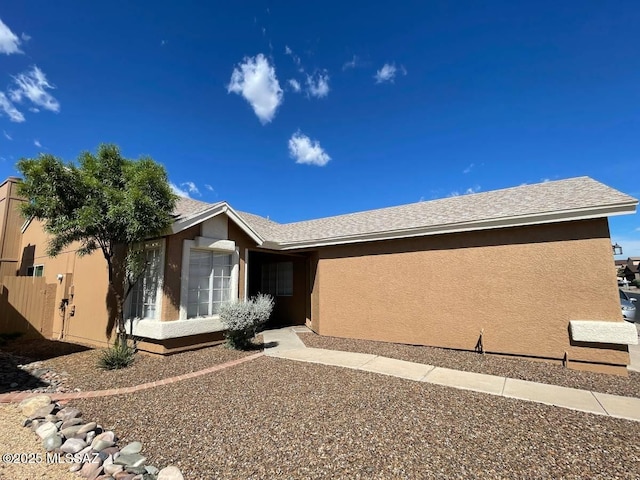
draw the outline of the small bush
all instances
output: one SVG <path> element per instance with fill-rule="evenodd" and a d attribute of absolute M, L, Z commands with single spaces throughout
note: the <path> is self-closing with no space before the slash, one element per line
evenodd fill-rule
<path fill-rule="evenodd" d="M 640 288 L 640 280 L 636 279 L 633 279 L 630 283 L 630 285 L 635 287 Z"/>
<path fill-rule="evenodd" d="M 99 367 L 108 370 L 113 370 L 125 368 L 131 365 L 134 361 L 135 357 L 135 350 L 124 342 L 117 340 L 114 345 L 103 352 L 99 361 Z"/>
<path fill-rule="evenodd" d="M 267 322 L 273 309 L 274 303 L 273 298 L 268 295 L 260 294 L 246 302 L 229 303 L 221 306 L 220 315 L 221 321 L 227 330 L 225 336 L 227 343 L 231 348 L 238 349 L 246 349 L 250 344 L 251 337 L 255 336 L 256 331 Z"/>

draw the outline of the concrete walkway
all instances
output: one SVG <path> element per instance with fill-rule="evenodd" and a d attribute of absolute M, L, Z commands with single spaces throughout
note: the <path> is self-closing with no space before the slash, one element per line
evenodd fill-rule
<path fill-rule="evenodd" d="M 423 382 L 556 406 L 595 414 L 640 421 L 640 398 L 613 395 L 490 375 L 455 370 L 367 354 L 310 348 L 306 348 L 295 332 L 305 331 L 306 327 L 289 327 L 281 329 L 262 332 L 265 344 L 272 345 L 264 350 L 267 356 L 305 362 L 349 368 Z"/>

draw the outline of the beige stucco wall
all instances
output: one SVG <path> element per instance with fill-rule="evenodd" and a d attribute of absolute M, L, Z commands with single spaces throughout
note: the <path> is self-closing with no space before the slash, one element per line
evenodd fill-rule
<path fill-rule="evenodd" d="M 608 228 L 606 219 L 371 243 L 320 249 L 311 302 L 313 328 L 324 335 L 473 350 L 482 330 L 485 351 L 561 359 L 566 351 L 570 360 L 616 364 L 628 364 L 627 348 L 593 348 L 570 345 L 568 326 L 571 319 L 622 321 L 619 303 Z"/>
<path fill-rule="evenodd" d="M 73 296 L 69 298 L 69 302 L 64 319 L 64 336 L 67 340 L 90 345 L 101 346 L 107 345 L 108 314 L 106 300 L 108 288 L 107 264 L 101 252 L 82 257 L 76 255 L 77 246 L 73 245 L 54 258 L 46 256 L 46 247 L 49 237 L 44 233 L 41 222 L 34 220 L 29 225 L 22 238 L 22 251 L 28 251 L 27 260 L 20 268 L 22 274 L 26 274 L 26 266 L 44 264 L 44 275 L 48 283 L 62 284 L 71 279 L 68 286 L 72 288 Z M 167 321 L 179 319 L 181 274 L 183 241 L 194 239 L 202 234 L 202 226 L 198 225 L 177 234 L 165 237 L 164 277 L 160 318 Z M 241 299 L 244 294 L 244 249 L 256 246 L 253 241 L 224 215 L 222 221 L 228 222 L 228 238 L 235 241 L 240 251 L 239 281 L 238 290 Z M 62 317 L 53 318 L 53 337 L 57 338 L 62 328 Z M 57 305 L 61 299 L 66 288 L 59 288 Z M 59 273 L 65 276 L 61 283 L 56 279 Z M 157 347 L 164 351 L 163 342 Z M 172 341 L 166 341 L 168 347 Z"/>
<path fill-rule="evenodd" d="M 44 232 L 41 222 L 33 219 L 22 236 L 22 249 L 29 251 L 29 261 L 20 266 L 21 274 L 25 274 L 32 255 L 34 265 L 44 265 L 44 276 L 47 282 L 58 286 L 54 318 L 52 322 L 53 338 L 57 338 L 62 328 L 64 329 L 64 338 L 69 341 L 98 346 L 105 346 L 108 342 L 107 334 L 108 316 L 106 304 L 106 295 L 108 288 L 107 265 L 101 251 L 82 257 L 76 255 L 77 245 L 72 245 L 54 258 L 46 256 L 48 237 Z M 60 300 L 64 297 L 68 297 L 69 303 L 64 316 L 64 328 L 59 306 Z M 62 282 L 57 279 L 58 273 L 63 275 Z"/>

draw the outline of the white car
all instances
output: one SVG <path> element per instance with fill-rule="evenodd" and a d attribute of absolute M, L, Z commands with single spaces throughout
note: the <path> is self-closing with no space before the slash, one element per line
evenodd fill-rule
<path fill-rule="evenodd" d="M 624 319 L 630 322 L 635 322 L 636 312 L 636 308 L 635 304 L 636 300 L 635 298 L 630 298 L 623 290 L 619 289 L 621 308 L 622 314 Z"/>

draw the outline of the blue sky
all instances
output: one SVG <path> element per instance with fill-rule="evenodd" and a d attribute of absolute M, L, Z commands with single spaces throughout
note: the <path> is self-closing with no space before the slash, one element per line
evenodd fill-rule
<path fill-rule="evenodd" d="M 435 2 L 229 2 L 223 8 L 211 2 L 78 2 L 25 1 L 0 4 L 0 177 L 15 175 L 15 161 L 46 151 L 69 161 L 102 142 L 117 143 L 128 158 L 149 155 L 166 166 L 173 184 L 193 198 L 208 201 L 226 200 L 236 208 L 287 222 L 585 175 L 640 198 L 640 49 L 640 5 L 637 1 Z M 623 246 L 625 255 L 640 255 L 640 223 L 637 215 L 611 218 L 612 239 Z"/>

